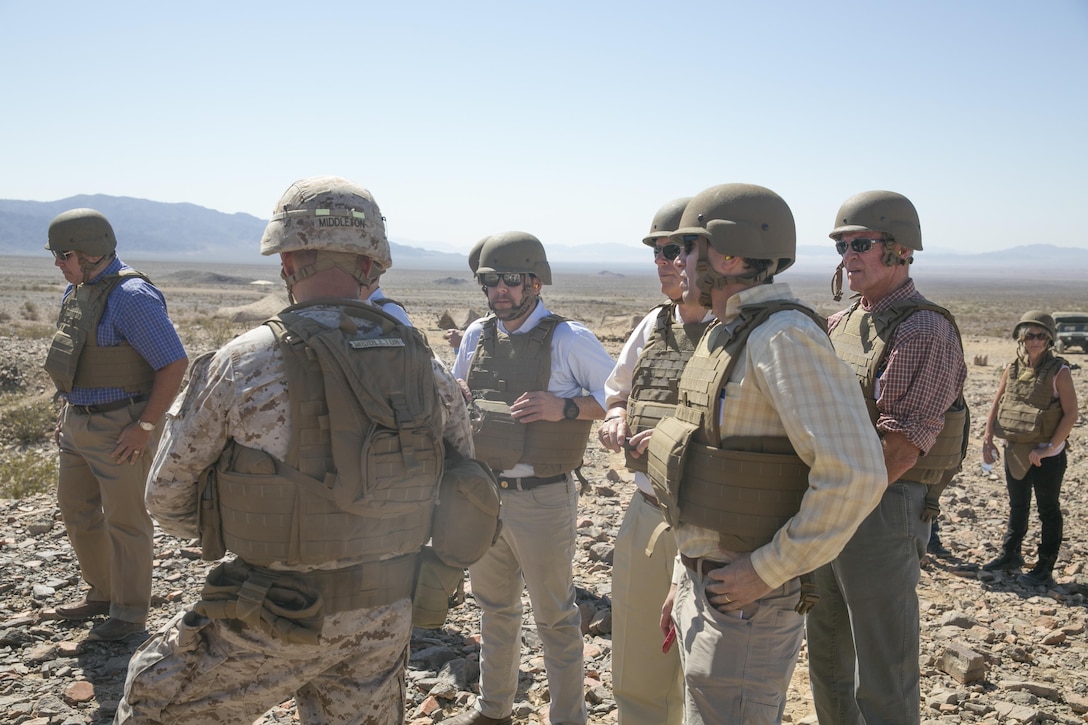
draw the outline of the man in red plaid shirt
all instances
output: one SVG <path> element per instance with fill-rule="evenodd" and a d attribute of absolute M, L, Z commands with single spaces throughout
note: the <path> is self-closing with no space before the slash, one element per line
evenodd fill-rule
<path fill-rule="evenodd" d="M 868 516 L 836 560 L 815 572 L 820 601 L 808 616 L 807 628 L 812 689 L 820 725 L 847 723 L 919 723 L 919 617 L 916 587 L 919 580 L 919 562 L 930 536 L 930 522 L 924 519 L 928 486 L 946 481 L 949 468 L 958 469 L 964 410 L 959 406 L 966 370 L 959 334 L 947 311 L 927 301 L 916 289 L 908 271 L 915 251 L 922 251 L 920 225 L 914 205 L 904 196 L 889 191 L 868 191 L 850 198 L 841 207 L 832 232 L 851 290 L 861 296 L 852 306 L 828 318 L 829 331 L 837 353 L 858 375 L 874 425 L 882 438 L 889 485 L 876 509 Z"/>

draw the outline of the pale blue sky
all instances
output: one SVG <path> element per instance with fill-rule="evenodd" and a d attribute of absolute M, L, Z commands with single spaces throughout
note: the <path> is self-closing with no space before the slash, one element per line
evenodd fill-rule
<path fill-rule="evenodd" d="M 90 192 L 185 203 L 266 217 L 285 186 L 298 177 L 324 173 L 346 176 L 372 189 L 394 240 L 465 252 L 480 236 L 520 228 L 561 244 L 616 242 L 637 246 L 659 204 L 717 183 L 756 182 L 779 192 L 794 209 L 801 244 L 823 244 L 839 203 L 856 192 L 880 187 L 903 192 L 919 207 L 926 248 L 976 252 L 1034 243 L 1088 247 L 1088 0 L 928 0 L 905 2 L 428 2 L 33 2 L 0 0 L 0 58 L 6 71 L 0 125 L 0 198 L 47 201 Z"/>

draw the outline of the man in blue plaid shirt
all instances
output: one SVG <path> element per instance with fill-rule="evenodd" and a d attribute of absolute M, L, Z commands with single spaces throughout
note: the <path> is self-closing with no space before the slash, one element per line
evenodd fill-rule
<path fill-rule="evenodd" d="M 167 314 L 164 296 L 142 275 L 116 257 L 116 237 L 106 217 L 91 209 L 75 209 L 61 214 L 50 223 L 47 245 L 67 282 L 55 335 L 45 365 L 64 402 L 59 414 L 54 437 L 60 449 L 58 503 L 84 579 L 91 588 L 83 601 L 56 608 L 60 619 L 83 620 L 108 614 L 108 618 L 91 629 L 87 639 L 113 641 L 143 631 L 151 598 L 153 525 L 143 503 L 145 482 L 157 441 L 156 426 L 176 395 L 188 364 L 186 352 Z"/>

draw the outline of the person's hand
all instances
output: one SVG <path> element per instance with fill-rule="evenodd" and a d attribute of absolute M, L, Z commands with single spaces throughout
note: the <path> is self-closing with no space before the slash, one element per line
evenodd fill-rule
<path fill-rule="evenodd" d="M 1031 464 L 1036 467 L 1041 466 L 1042 459 L 1053 455 L 1054 448 L 1052 444 L 1048 444 L 1043 447 L 1036 447 L 1030 452 L 1028 457 Z"/>
<path fill-rule="evenodd" d="M 628 448 L 632 457 L 637 459 L 643 455 L 649 446 L 650 440 L 654 430 L 651 428 L 646 430 L 641 431 L 628 439 Z"/>
<path fill-rule="evenodd" d="M 547 391 L 530 391 L 519 396 L 510 407 L 512 417 L 519 423 L 528 423 L 540 421 L 549 421 L 556 422 L 562 420 L 565 403 L 564 399 Z"/>
<path fill-rule="evenodd" d="M 998 450 L 992 439 L 984 442 L 982 448 L 983 461 L 991 465 L 995 463 L 999 456 Z"/>
<path fill-rule="evenodd" d="M 662 605 L 659 625 L 663 638 L 668 638 L 670 632 L 674 627 L 672 616 L 676 593 L 676 584 L 671 585 L 668 593 Z"/>
<path fill-rule="evenodd" d="M 60 437 L 62 428 L 63 406 L 58 412 L 53 433 L 53 439 L 58 448 L 60 447 Z"/>
<path fill-rule="evenodd" d="M 772 590 L 759 576 L 752 565 L 750 554 L 738 554 L 732 562 L 723 567 L 709 571 L 707 575 L 708 584 L 705 589 L 709 602 L 721 612 L 735 612 L 767 595 Z"/>
<path fill-rule="evenodd" d="M 124 428 L 118 438 L 116 446 L 111 455 L 114 461 L 119 464 L 127 461 L 131 465 L 135 465 L 143 454 L 152 435 L 152 431 L 145 431 L 136 423 L 132 423 Z"/>
<path fill-rule="evenodd" d="M 456 381 L 461 393 L 465 400 L 466 404 L 472 403 L 473 398 L 472 393 L 465 380 L 457 378 Z"/>
<path fill-rule="evenodd" d="M 622 450 L 629 434 L 626 418 L 626 412 L 621 408 L 613 408 L 598 427 L 598 436 L 599 440 L 605 448 L 613 452 L 618 452 Z"/>
<path fill-rule="evenodd" d="M 463 331 L 458 329 L 449 329 L 443 335 L 443 337 L 454 350 L 458 350 L 463 337 Z"/>

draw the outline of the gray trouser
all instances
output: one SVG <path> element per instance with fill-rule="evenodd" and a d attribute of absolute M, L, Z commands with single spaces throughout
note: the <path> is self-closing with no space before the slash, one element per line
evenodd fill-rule
<path fill-rule="evenodd" d="M 899 481 L 888 488 L 875 510 L 867 517 L 837 559 L 815 571 L 820 602 L 808 615 L 807 630 L 811 685 L 817 713 L 821 725 L 886 725 L 890 724 L 917 725 L 920 717 L 919 610 L 916 589 L 920 577 L 919 564 L 929 538 L 930 525 L 920 518 L 925 506 L 926 485 Z"/>
<path fill-rule="evenodd" d="M 710 605 L 705 594 L 706 576 L 685 568 L 685 575 L 678 586 L 674 604 L 673 617 L 677 627 L 686 687 L 684 725 L 774 725 L 782 721 L 788 689 L 803 636 L 803 617 L 796 612 L 800 586 L 798 580 L 792 580 L 744 609 L 744 619 L 736 613 L 723 614 Z"/>

